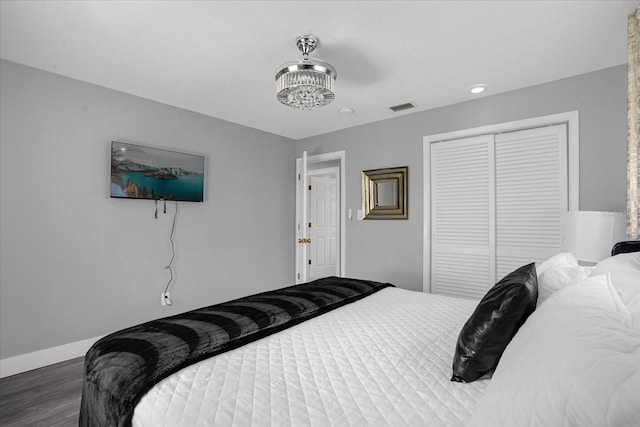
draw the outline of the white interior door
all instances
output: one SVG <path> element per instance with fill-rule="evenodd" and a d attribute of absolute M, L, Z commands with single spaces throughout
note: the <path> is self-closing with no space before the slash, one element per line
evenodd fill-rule
<path fill-rule="evenodd" d="M 309 261 L 307 265 L 308 271 L 307 276 L 309 280 L 335 275 L 339 275 L 339 245 L 338 238 L 339 224 L 338 195 L 339 168 L 334 168 L 308 171 L 309 181 L 309 220 L 308 224 L 309 238 L 308 249 Z"/>
<path fill-rule="evenodd" d="M 496 238 L 496 281 L 516 268 L 533 261 L 541 262 L 562 250 L 565 217 L 568 207 L 567 129 L 565 124 L 502 133 L 495 136 Z"/>
<path fill-rule="evenodd" d="M 344 173 L 345 167 L 345 151 L 307 156 L 306 151 L 301 158 L 296 159 L 296 249 L 295 254 L 296 262 L 295 283 L 303 283 L 320 277 L 345 275 L 345 247 L 346 237 L 343 222 L 346 218 Z"/>
<path fill-rule="evenodd" d="M 483 135 L 453 141 L 439 142 L 431 144 L 431 245 L 431 274 L 432 292 L 448 295 L 481 298 L 493 283 L 495 275 L 495 237 L 492 231 L 494 226 L 493 183 L 493 135 Z"/>

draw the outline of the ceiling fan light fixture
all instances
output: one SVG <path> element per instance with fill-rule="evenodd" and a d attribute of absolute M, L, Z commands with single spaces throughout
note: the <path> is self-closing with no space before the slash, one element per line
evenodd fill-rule
<path fill-rule="evenodd" d="M 277 99 L 285 105 L 295 108 L 306 110 L 320 107 L 328 104 L 335 99 L 335 82 L 337 75 L 336 71 L 330 64 L 313 58 L 309 58 L 309 54 L 314 50 L 318 43 L 318 39 L 312 35 L 302 35 L 295 40 L 299 49 L 303 54 L 303 60 L 288 62 L 279 67 L 275 77 L 276 81 Z"/>

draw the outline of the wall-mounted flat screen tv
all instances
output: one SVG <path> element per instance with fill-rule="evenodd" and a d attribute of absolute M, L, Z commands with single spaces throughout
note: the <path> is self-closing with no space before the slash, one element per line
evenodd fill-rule
<path fill-rule="evenodd" d="M 120 142 L 112 141 L 111 146 L 111 177 L 110 194 L 112 198 L 123 198 L 203 202 L 204 173 L 204 156 L 196 155 Z"/>

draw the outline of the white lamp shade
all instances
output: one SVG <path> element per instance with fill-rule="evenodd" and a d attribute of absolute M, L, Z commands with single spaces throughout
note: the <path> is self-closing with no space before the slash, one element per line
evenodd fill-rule
<path fill-rule="evenodd" d="M 572 211 L 567 213 L 567 235 L 566 233 L 567 250 L 574 252 L 578 260 L 590 262 L 598 262 L 610 256 L 610 252 L 613 245 L 618 242 L 626 239 L 626 218 L 624 213 L 616 212 L 581 211 Z"/>

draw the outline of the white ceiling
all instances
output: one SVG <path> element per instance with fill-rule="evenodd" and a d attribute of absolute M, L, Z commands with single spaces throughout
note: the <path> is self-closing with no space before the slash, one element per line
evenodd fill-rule
<path fill-rule="evenodd" d="M 1 1 L 0 6 L 0 54 L 1 58 L 295 139 L 299 139 L 414 112 L 499 93 L 626 63 L 627 14 L 634 10 L 640 1 L 195 1 Z M 294 39 L 303 33 L 314 33 L 321 41 L 313 56 L 328 62 L 337 69 L 336 98 L 332 104 L 316 110 L 302 111 L 280 105 L 275 96 L 275 69 L 282 63 L 301 58 Z M 418 108 L 394 114 L 387 107 L 411 100 Z M 488 84 L 488 90 L 483 95 L 471 95 L 466 90 L 476 83 Z M 341 107 L 355 108 L 355 115 L 338 114 Z"/>

